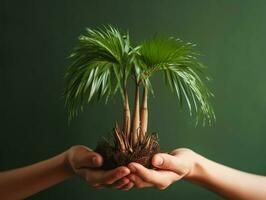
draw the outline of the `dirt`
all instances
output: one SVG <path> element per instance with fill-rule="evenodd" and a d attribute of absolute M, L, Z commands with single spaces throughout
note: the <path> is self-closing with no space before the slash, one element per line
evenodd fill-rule
<path fill-rule="evenodd" d="M 102 169 L 109 170 L 109 169 L 113 169 L 120 166 L 126 166 L 131 162 L 135 162 L 139 163 L 148 168 L 152 168 L 151 161 L 153 155 L 160 152 L 160 147 L 158 142 L 158 138 L 154 136 L 149 135 L 146 137 L 151 137 L 151 141 L 148 145 L 144 143 L 139 142 L 139 144 L 132 148 L 134 150 L 132 151 L 128 150 L 122 151 L 120 149 L 116 148 L 114 144 L 115 142 L 109 139 L 110 140 L 103 139 L 99 142 L 95 150 L 97 152 L 102 155 L 104 161 L 103 164 Z"/>

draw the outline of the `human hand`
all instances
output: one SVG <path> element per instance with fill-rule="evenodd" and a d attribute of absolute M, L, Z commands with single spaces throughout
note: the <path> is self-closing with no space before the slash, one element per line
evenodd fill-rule
<path fill-rule="evenodd" d="M 66 153 L 66 162 L 73 174 L 78 175 L 84 177 L 87 182 L 92 186 L 98 188 L 109 187 L 113 187 L 119 189 L 127 190 L 133 187 L 134 185 L 126 176 L 130 174 L 130 170 L 126 167 L 122 166 L 112 170 L 105 170 L 97 169 L 102 165 L 103 161 L 102 157 L 98 153 L 94 152 L 86 146 L 78 145 L 70 148 Z"/>
<path fill-rule="evenodd" d="M 192 173 L 195 163 L 195 153 L 189 149 L 181 148 L 173 151 L 169 154 L 164 153 L 160 153 L 153 156 L 152 160 L 152 164 L 156 169 L 148 169 L 141 165 L 137 163 L 130 163 L 128 166 L 131 172 L 131 174 L 127 176 L 134 184 L 136 188 L 155 187 L 162 190 L 166 188 L 174 182 L 179 180 L 184 177 L 191 177 Z"/>

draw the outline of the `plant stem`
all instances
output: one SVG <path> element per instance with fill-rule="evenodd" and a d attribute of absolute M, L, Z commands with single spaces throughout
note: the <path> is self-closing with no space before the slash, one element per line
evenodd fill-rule
<path fill-rule="evenodd" d="M 137 84 L 136 83 L 135 94 L 134 111 L 133 120 L 131 128 L 131 138 L 130 136 L 131 141 L 131 145 L 134 146 L 137 144 L 138 140 L 138 135 L 140 123 L 139 106 L 139 85 Z"/>
<path fill-rule="evenodd" d="M 127 89 L 125 86 L 124 91 L 124 108 L 123 123 L 123 133 L 127 136 L 129 135 L 130 131 L 130 122 L 131 124 L 130 113 L 129 103 Z"/>
<path fill-rule="evenodd" d="M 148 91 L 147 87 L 144 86 L 143 92 L 143 96 L 141 109 L 140 114 L 140 124 L 141 132 L 140 130 L 141 138 L 143 139 L 147 131 L 148 121 L 148 106 L 147 101 L 148 95 Z"/>

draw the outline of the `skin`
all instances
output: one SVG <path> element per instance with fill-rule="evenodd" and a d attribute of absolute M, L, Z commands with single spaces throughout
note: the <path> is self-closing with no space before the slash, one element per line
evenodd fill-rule
<path fill-rule="evenodd" d="M 83 177 L 88 183 L 90 185 L 97 188 L 108 187 L 114 187 L 118 189 L 122 189 L 127 190 L 133 187 L 133 184 L 126 176 L 130 174 L 130 170 L 126 167 L 121 167 L 108 171 L 96 169 L 102 165 L 103 161 L 101 156 L 85 146 L 77 145 L 79 146 L 74 146 L 61 154 L 41 162 L 28 166 L 3 172 L 0 172 L 0 199 L 11 200 L 20 199 L 24 199 L 34 194 L 50 187 L 58 183 L 77 175 Z"/>
<path fill-rule="evenodd" d="M 130 163 L 127 167 L 131 170 L 131 174 L 127 176 L 135 185 L 136 188 L 154 187 L 161 189 L 165 189 L 174 182 L 182 178 L 204 187 L 228 199 L 241 200 L 248 200 L 252 199 L 257 200 L 262 200 L 266 198 L 266 177 L 252 174 L 240 171 L 223 165 L 212 161 L 188 149 L 176 149 L 169 154 L 161 153 L 155 155 L 152 159 L 152 164 L 157 169 L 148 169 L 137 163 Z"/>
<path fill-rule="evenodd" d="M 165 189 L 173 183 L 183 178 L 194 183 L 207 188 L 215 192 L 228 199 L 251 200 L 249 199 L 260 200 L 265 199 L 266 195 L 266 177 L 243 172 L 212 161 L 188 149 L 176 149 L 169 154 L 163 153 L 156 154 L 152 159 L 152 163 L 155 169 L 148 169 L 137 163 L 130 163 L 127 168 L 123 166 L 112 170 L 106 171 L 99 169 L 103 162 L 102 157 L 85 146 L 78 145 L 71 148 L 61 154 L 47 160 L 25 167 L 0 173 L 0 199 L 10 200 L 19 199 L 23 199 L 65 180 L 77 175 L 82 177 L 92 186 L 96 188 L 110 187 L 122 190 L 128 190 L 134 187 L 139 188 L 154 187 L 160 189 Z"/>

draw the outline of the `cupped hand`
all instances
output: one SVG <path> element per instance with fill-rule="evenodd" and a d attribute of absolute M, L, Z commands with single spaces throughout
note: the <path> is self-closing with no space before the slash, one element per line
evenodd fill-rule
<path fill-rule="evenodd" d="M 148 169 L 141 165 L 137 163 L 130 163 L 128 166 L 131 172 L 131 174 L 127 176 L 134 184 L 138 188 L 153 187 L 157 188 L 161 190 L 166 188 L 174 182 L 178 181 L 184 177 L 188 177 L 191 173 L 193 168 L 194 162 L 194 152 L 188 149 L 182 148 L 173 151 L 169 154 L 164 153 L 160 153 L 153 156 L 152 160 L 152 164 L 156 169 Z"/>
<path fill-rule="evenodd" d="M 102 170 L 98 168 L 102 165 L 103 161 L 102 157 L 98 153 L 94 152 L 86 146 L 78 145 L 70 148 L 67 152 L 67 157 L 66 161 L 72 172 L 77 175 L 84 177 L 87 182 L 92 186 L 98 188 L 109 187 L 113 187 L 119 189 L 128 190 L 134 186 L 133 182 L 130 181 L 126 176 L 130 174 L 130 170 L 126 167 L 122 166 L 111 170 Z"/>

